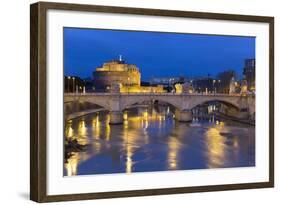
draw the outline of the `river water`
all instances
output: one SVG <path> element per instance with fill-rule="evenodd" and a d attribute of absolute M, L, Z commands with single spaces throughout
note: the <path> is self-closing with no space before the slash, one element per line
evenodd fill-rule
<path fill-rule="evenodd" d="M 96 113 L 68 121 L 65 128 L 65 135 L 66 139 L 76 139 L 80 144 L 87 145 L 84 151 L 68 153 L 64 163 L 64 176 L 118 173 L 145 172 L 175 170 L 240 167 L 255 166 L 255 127 L 217 119 L 211 115 L 204 119 L 200 119 L 194 118 L 193 122 L 189 123 L 176 122 L 172 113 L 166 108 L 164 112 L 150 108 L 148 109 L 140 108 L 138 109 L 133 109 L 124 113 L 124 123 L 121 125 L 109 125 L 109 116 L 107 112 L 102 112 Z"/>

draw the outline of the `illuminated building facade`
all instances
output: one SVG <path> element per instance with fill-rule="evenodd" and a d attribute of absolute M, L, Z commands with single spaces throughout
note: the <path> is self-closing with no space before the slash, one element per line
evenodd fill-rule
<path fill-rule="evenodd" d="M 96 89 L 97 90 L 105 90 L 110 89 L 110 87 L 114 84 L 120 84 L 123 86 L 140 86 L 140 83 L 141 75 L 138 68 L 135 65 L 131 64 L 126 64 L 121 58 L 118 60 L 114 60 L 104 63 L 102 67 L 96 68 L 96 69 L 93 73 L 93 82 Z"/>
<path fill-rule="evenodd" d="M 136 93 L 159 92 L 164 92 L 163 86 L 157 85 L 159 86 L 141 86 L 141 74 L 138 67 L 133 64 L 126 64 L 124 60 L 120 56 L 119 60 L 115 60 L 109 61 L 104 63 L 102 67 L 98 67 L 93 73 L 93 84 L 96 91 L 107 92 L 112 92 L 114 89 L 114 92 L 119 92 L 123 93 L 127 92 L 132 93 Z M 116 86 L 120 86 L 116 90 Z"/>
<path fill-rule="evenodd" d="M 244 75 L 248 85 L 248 89 L 251 91 L 254 91 L 255 89 L 255 59 L 246 59 L 245 62 L 245 64 L 243 72 Z"/>
<path fill-rule="evenodd" d="M 162 85 L 158 85 L 156 86 L 122 86 L 120 90 L 121 93 L 127 93 L 125 92 L 134 93 L 162 93 L 167 91 L 164 90 Z"/>

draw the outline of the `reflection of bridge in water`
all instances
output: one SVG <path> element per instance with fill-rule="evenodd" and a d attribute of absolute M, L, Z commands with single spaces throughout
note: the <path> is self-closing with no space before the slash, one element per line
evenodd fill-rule
<path fill-rule="evenodd" d="M 245 96 L 238 94 L 191 94 L 183 93 L 179 94 L 171 93 L 65 93 L 64 96 L 64 110 L 70 110 L 70 113 L 67 113 L 66 119 L 69 119 L 69 115 L 73 117 L 85 114 L 88 114 L 97 110 L 98 109 L 87 109 L 83 108 L 83 104 L 89 104 L 101 106 L 103 110 L 109 111 L 111 124 L 119 124 L 123 122 L 123 111 L 135 105 L 150 101 L 157 101 L 166 103 L 174 107 L 176 111 L 175 114 L 175 118 L 179 121 L 192 121 L 192 109 L 199 105 L 210 102 L 215 101 L 235 107 L 238 111 L 243 112 L 247 112 L 248 115 L 253 115 L 255 112 L 255 96 L 251 95 Z"/>

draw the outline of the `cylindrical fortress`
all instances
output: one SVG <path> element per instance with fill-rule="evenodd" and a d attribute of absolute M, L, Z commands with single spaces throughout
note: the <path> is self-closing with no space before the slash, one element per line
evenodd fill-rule
<path fill-rule="evenodd" d="M 115 84 L 120 84 L 123 86 L 140 86 L 141 82 L 141 76 L 138 68 L 134 65 L 130 64 L 126 64 L 124 61 L 120 60 L 115 60 L 104 63 L 102 67 L 96 68 L 96 69 L 93 73 L 93 82 L 96 90 L 105 90 L 110 89 L 111 86 Z"/>

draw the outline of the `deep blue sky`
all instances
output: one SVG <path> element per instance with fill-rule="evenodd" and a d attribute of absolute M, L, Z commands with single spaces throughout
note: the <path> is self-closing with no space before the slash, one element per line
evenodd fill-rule
<path fill-rule="evenodd" d="M 228 69 L 234 69 L 240 77 L 241 76 L 245 58 L 255 58 L 255 37 L 224 36 L 191 34 L 181 34 L 152 32 L 126 31 L 108 30 L 88 29 L 64 28 L 64 69 L 65 75 L 72 75 L 79 76 L 83 78 L 92 76 L 92 72 L 95 68 L 100 66 L 106 61 L 113 59 L 118 59 L 120 53 L 127 63 L 135 64 L 139 67 L 142 76 L 142 80 L 147 80 L 151 77 L 183 76 L 192 77 L 207 76 L 208 73 L 214 77 L 219 72 Z"/>

